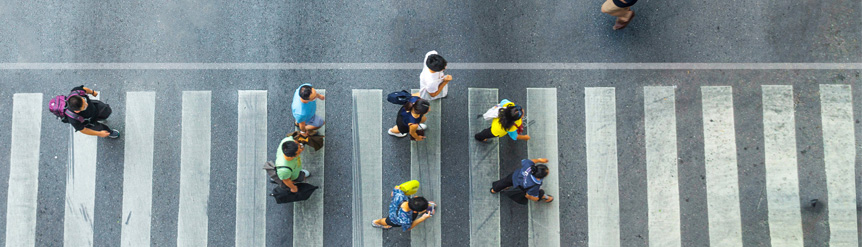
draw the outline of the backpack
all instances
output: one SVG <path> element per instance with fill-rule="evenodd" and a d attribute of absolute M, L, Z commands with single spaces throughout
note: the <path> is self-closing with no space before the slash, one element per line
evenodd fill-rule
<path fill-rule="evenodd" d="M 73 90 L 68 96 L 62 95 L 58 95 L 49 101 L 49 111 L 55 115 L 60 121 L 64 123 L 68 123 L 68 119 L 73 119 L 79 122 L 84 123 L 85 119 L 72 111 L 66 108 L 66 102 L 69 97 L 76 96 L 86 96 L 86 92 L 82 90 Z"/>
<path fill-rule="evenodd" d="M 412 94 L 411 94 L 405 90 L 400 91 L 391 93 L 387 96 L 387 101 L 393 104 L 402 105 L 403 105 L 409 102 L 409 100 L 412 96 Z"/>

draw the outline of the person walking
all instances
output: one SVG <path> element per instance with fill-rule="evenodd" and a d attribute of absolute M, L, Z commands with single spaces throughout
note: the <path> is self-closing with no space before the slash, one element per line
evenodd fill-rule
<path fill-rule="evenodd" d="M 490 193 L 495 194 L 515 185 L 516 189 L 509 191 L 508 196 L 520 204 L 526 204 L 528 200 L 537 201 L 541 200 L 548 203 L 552 202 L 554 198 L 550 195 L 546 195 L 541 188 L 544 179 L 549 173 L 549 168 L 545 165 L 549 160 L 545 158 L 540 158 L 536 159 L 523 159 L 521 162 L 522 166 L 511 173 L 492 183 L 492 187 Z"/>
<path fill-rule="evenodd" d="M 498 109 L 495 116 L 492 111 L 490 116 L 494 118 L 490 127 L 474 135 L 474 138 L 479 141 L 485 142 L 490 138 L 502 137 L 507 135 L 514 140 L 530 140 L 530 136 L 525 134 L 518 134 L 519 130 L 523 125 L 523 120 L 524 112 L 521 107 L 508 100 L 505 99 L 500 102 L 499 107 L 493 107 L 492 109 Z"/>
<path fill-rule="evenodd" d="M 313 135 L 316 130 L 322 127 L 325 123 L 325 119 L 316 115 L 316 99 L 325 100 L 325 96 L 321 94 L 318 94 L 311 84 L 306 83 L 297 88 L 293 97 L 292 108 L 292 112 L 301 135 L 306 136 Z"/>
<path fill-rule="evenodd" d="M 631 21 L 635 16 L 635 12 L 630 9 L 638 0 L 606 0 L 602 6 L 600 10 L 604 13 L 617 17 L 615 24 L 613 27 L 614 30 L 619 30 L 625 28 Z"/>
<path fill-rule="evenodd" d="M 304 145 L 294 140 L 293 136 L 288 136 L 280 142 L 278 146 L 275 164 L 274 166 L 278 177 L 283 183 L 286 186 L 294 193 L 299 192 L 298 188 L 295 184 L 303 181 L 311 175 L 309 171 L 302 169 L 302 163 L 300 155 L 304 149 Z M 272 183 L 277 181 L 271 180 Z"/>
<path fill-rule="evenodd" d="M 448 83 L 453 79 L 451 75 L 446 75 L 442 72 L 446 69 L 447 61 L 435 51 L 433 50 L 426 53 L 424 61 L 424 68 L 420 75 L 420 92 L 414 95 L 426 100 L 436 100 L 447 96 L 448 90 Z"/>
<path fill-rule="evenodd" d="M 403 232 L 411 230 L 417 225 L 432 217 L 435 212 L 435 205 L 433 201 L 428 201 L 423 197 L 416 196 L 409 198 L 400 188 L 400 186 L 396 186 L 391 193 L 392 200 L 389 206 L 388 217 L 379 219 L 372 221 L 372 226 L 376 228 L 389 229 L 393 227 L 401 227 Z"/>
<path fill-rule="evenodd" d="M 396 125 L 388 130 L 388 134 L 399 138 L 407 136 L 409 134 L 415 141 L 421 141 L 425 139 L 424 132 L 426 128 L 424 123 L 427 118 L 425 115 L 430 109 L 430 104 L 428 101 L 416 96 L 412 96 L 399 110 L 396 120 Z"/>
<path fill-rule="evenodd" d="M 120 138 L 120 133 L 117 129 L 112 129 L 101 121 L 108 119 L 112 112 L 110 105 L 94 99 L 90 99 L 88 95 L 98 96 L 98 92 L 82 85 L 72 89 L 71 93 L 68 97 L 58 96 L 50 102 L 49 110 L 60 118 L 64 122 L 69 123 L 75 130 L 87 135 L 111 138 Z"/>

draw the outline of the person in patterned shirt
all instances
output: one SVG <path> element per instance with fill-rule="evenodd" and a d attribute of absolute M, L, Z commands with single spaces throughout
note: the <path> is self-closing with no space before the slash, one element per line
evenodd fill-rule
<path fill-rule="evenodd" d="M 407 197 L 398 185 L 391 192 L 392 200 L 389 206 L 389 213 L 388 217 L 375 220 L 372 222 L 372 226 L 376 228 L 389 229 L 393 227 L 401 227 L 403 231 L 407 231 L 431 217 L 434 213 L 434 201 L 429 202 L 423 197 L 416 196 L 412 198 Z"/>

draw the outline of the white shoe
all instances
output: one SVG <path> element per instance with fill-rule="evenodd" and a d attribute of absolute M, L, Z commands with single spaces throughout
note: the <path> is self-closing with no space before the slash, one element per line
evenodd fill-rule
<path fill-rule="evenodd" d="M 419 125 L 419 129 L 423 129 L 423 130 L 427 129 L 427 126 L 425 124 L 421 123 Z"/>
<path fill-rule="evenodd" d="M 305 178 L 309 178 L 311 176 L 309 171 L 304 169 L 301 170 L 301 171 L 304 175 Z"/>
<path fill-rule="evenodd" d="M 405 133 L 395 133 L 390 130 L 392 129 L 388 130 L 388 134 L 399 138 L 403 138 L 404 137 L 408 135 Z"/>

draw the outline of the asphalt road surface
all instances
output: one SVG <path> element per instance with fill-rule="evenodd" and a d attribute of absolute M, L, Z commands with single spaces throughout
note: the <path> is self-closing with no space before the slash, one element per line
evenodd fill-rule
<path fill-rule="evenodd" d="M 4 99 L 0 126 L 0 180 L 0 246 L 314 246 L 420 246 L 546 246 L 857 246 L 862 232 L 862 77 L 862 34 L 859 1 L 640 1 L 633 8 L 638 15 L 626 30 L 612 31 L 613 18 L 599 12 L 602 1 L 484 1 L 450 2 L 406 1 L 359 2 L 241 1 L 162 1 L 134 2 L 74 1 L 0 2 L 0 98 Z M 326 91 L 325 105 L 318 108 L 327 120 L 325 152 L 305 152 L 304 161 L 322 187 L 306 205 L 276 204 L 269 193 L 262 162 L 275 159 L 275 146 L 294 128 L 290 105 L 295 89 L 304 82 Z M 423 54 L 436 49 L 451 63 L 449 96 L 435 104 L 437 140 L 421 145 L 387 135 L 398 108 L 383 99 L 388 92 L 417 88 Z M 114 111 L 107 124 L 124 132 L 118 140 L 87 138 L 74 133 L 46 110 L 49 99 L 81 84 L 97 90 Z M 490 197 L 478 188 L 517 168 L 521 159 L 554 152 L 555 179 L 544 186 L 559 191 L 552 205 L 519 205 L 501 196 Z M 372 229 L 367 217 L 384 217 L 391 187 L 419 176 L 424 179 L 419 195 L 438 195 L 439 213 L 413 232 Z M 503 139 L 479 147 L 472 139 L 476 111 L 506 98 L 529 109 L 527 132 L 537 138 L 528 142 Z M 613 70 L 615 64 L 700 63 L 779 63 L 775 69 L 695 69 L 686 65 L 658 70 Z M 518 63 L 607 63 L 604 69 L 517 69 Z M 304 69 L 244 69 L 241 65 L 265 63 L 309 65 Z M 127 69 L 55 69 L 79 63 L 126 65 Z M 315 63 L 344 63 L 374 65 L 366 69 L 315 69 Z M 835 63 L 849 69 L 789 69 L 799 63 Z M 229 63 L 223 69 L 194 69 L 196 63 Z M 170 66 L 169 62 L 189 67 L 183 70 L 146 69 L 146 65 Z M 485 63 L 508 63 L 511 69 L 480 69 Z M 322 217 L 296 217 L 297 212 L 322 212 Z M 8 69 L 29 62 L 32 69 Z M 458 65 L 475 64 L 469 69 L 457 69 Z"/>

